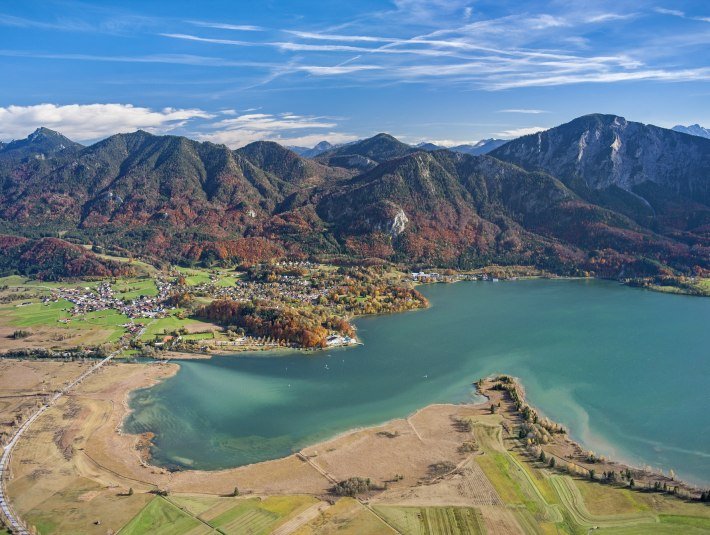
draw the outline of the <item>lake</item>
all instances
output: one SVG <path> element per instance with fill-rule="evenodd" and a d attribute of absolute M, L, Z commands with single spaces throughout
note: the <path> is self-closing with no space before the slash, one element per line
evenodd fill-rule
<path fill-rule="evenodd" d="M 474 396 L 471 382 L 493 373 L 508 373 L 521 379 L 531 403 L 545 415 L 567 426 L 572 437 L 597 453 L 656 468 L 670 469 L 691 482 L 710 484 L 710 393 L 710 299 L 657 293 L 599 280 L 527 280 L 428 285 L 420 288 L 433 305 L 426 310 L 356 320 L 363 346 L 309 353 L 291 352 L 278 356 L 256 353 L 182 362 L 179 373 L 159 385 L 133 393 L 130 404 L 134 411 L 123 425 L 127 432 L 155 432 L 154 463 L 200 469 L 219 469 L 277 458 L 346 430 L 404 416 L 430 403 L 470 401 Z"/>

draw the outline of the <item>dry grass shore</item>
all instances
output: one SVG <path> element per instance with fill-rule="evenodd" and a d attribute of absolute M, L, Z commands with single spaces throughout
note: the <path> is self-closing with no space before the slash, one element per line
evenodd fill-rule
<path fill-rule="evenodd" d="M 707 507 L 661 494 L 640 492 L 589 482 L 587 478 L 544 466 L 528 456 L 516 433 L 522 417 L 505 391 L 495 390 L 490 380 L 480 387 L 489 400 L 479 405 L 431 405 L 406 418 L 393 420 L 380 426 L 353 430 L 284 458 L 227 470 L 171 472 L 151 465 L 148 454 L 150 437 L 123 434 L 119 431 L 128 409 L 129 393 L 175 374 L 178 364 L 149 364 L 111 364 L 87 380 L 45 413 L 20 441 L 13 455 L 8 492 L 17 512 L 42 534 L 117 532 L 130 523 L 123 533 L 158 532 L 149 519 L 165 514 L 183 515 L 190 533 L 208 533 L 217 526 L 225 533 L 242 533 L 246 522 L 262 522 L 263 532 L 292 533 L 445 533 L 447 529 L 423 531 L 414 525 L 423 518 L 435 524 L 451 517 L 471 532 L 510 533 L 560 529 L 574 533 L 600 522 L 611 527 L 628 522 L 661 522 L 661 515 L 690 516 L 704 527 L 710 515 Z M 352 501 L 331 494 L 335 483 L 356 476 L 370 479 L 373 489 Z M 561 434 L 544 449 L 563 460 L 576 455 L 575 444 Z M 243 497 L 231 496 L 237 486 Z M 501 406 L 493 415 L 490 405 Z M 609 463 L 617 472 L 623 467 Z M 157 490 L 169 495 L 156 497 Z"/>

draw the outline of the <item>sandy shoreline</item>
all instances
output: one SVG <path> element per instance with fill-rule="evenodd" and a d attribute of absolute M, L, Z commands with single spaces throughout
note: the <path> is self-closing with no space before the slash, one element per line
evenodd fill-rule
<path fill-rule="evenodd" d="M 363 433 L 375 433 L 379 430 L 393 426 L 400 422 L 408 422 L 427 412 L 439 410 L 454 411 L 460 408 L 477 411 L 488 411 L 491 403 L 490 392 L 487 394 L 476 387 L 476 383 L 471 382 L 472 387 L 476 390 L 476 394 L 486 399 L 476 403 L 437 403 L 424 406 L 403 417 L 394 418 L 374 425 L 360 426 L 343 431 L 332 436 L 301 448 L 301 452 L 324 450 L 330 444 L 345 440 L 355 435 Z M 647 467 L 639 467 L 620 458 L 616 457 L 604 461 L 603 467 L 613 467 L 617 470 L 631 469 L 656 480 L 669 481 L 689 489 L 698 489 L 696 486 L 665 475 Z M 212 470 L 204 470 L 184 469 L 181 473 L 203 474 L 220 473 L 262 466 L 269 463 L 274 463 L 294 457 L 298 453 L 294 453 L 285 457 L 267 460 L 234 467 Z M 120 420 L 122 424 L 129 415 L 131 411 L 128 401 L 132 392 L 144 388 L 149 387 L 176 374 L 179 368 L 179 364 L 173 363 L 174 372 L 170 374 L 163 374 L 149 383 L 138 386 L 125 392 L 124 410 Z M 567 448 L 563 449 L 579 452 L 589 451 L 582 442 L 572 438 L 567 432 L 564 436 Z M 519 378 L 513 377 L 516 386 L 522 395 L 523 402 L 527 404 L 524 386 Z M 143 460 L 146 467 L 156 470 L 164 470 L 163 467 L 151 464 L 151 458 L 149 454 Z M 126 437 L 132 437 L 139 441 L 141 436 L 120 432 Z M 561 459 L 569 456 L 569 452 L 563 453 L 559 447 Z M 544 413 L 531 406 L 541 417 L 545 417 Z M 484 379 L 488 382 L 497 375 L 493 374 Z M 557 455 L 553 446 L 552 454 Z"/>

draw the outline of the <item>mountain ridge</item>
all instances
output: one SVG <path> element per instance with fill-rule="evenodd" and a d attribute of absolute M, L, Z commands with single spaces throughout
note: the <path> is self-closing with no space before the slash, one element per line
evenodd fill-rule
<path fill-rule="evenodd" d="M 710 224 L 710 140 L 688 135 L 651 125 L 628 121 L 621 116 L 593 114 L 578 118 L 557 127 L 513 140 L 492 152 L 492 156 L 514 163 L 528 170 L 541 170 L 556 176 L 587 200 L 621 212 L 644 224 L 649 224 L 653 221 L 666 228 L 684 231 Z M 691 209 L 691 213 L 684 223 L 678 219 L 680 214 L 674 203 Z"/>
<path fill-rule="evenodd" d="M 117 134 L 87 147 L 60 150 L 46 159 L 0 160 L 0 232 L 34 237 L 62 231 L 68 238 L 131 251 L 147 258 L 180 263 L 238 262 L 243 259 L 337 255 L 363 259 L 374 258 L 406 264 L 467 267 L 496 263 L 528 263 L 565 274 L 591 273 L 599 275 L 691 273 L 710 269 L 710 214 L 705 195 L 708 175 L 701 175 L 710 156 L 710 141 L 606 115 L 585 116 L 547 131 L 508 142 L 486 156 L 473 156 L 445 149 L 429 152 L 412 147 L 385 133 L 328 150 L 311 160 L 273 142 L 256 142 L 236 150 L 178 136 L 158 136 L 145 132 Z M 661 169 L 657 175 L 640 180 L 638 166 L 645 172 Z M 652 152 L 664 164 L 646 160 L 645 152 Z M 687 169 L 676 173 L 680 160 Z"/>

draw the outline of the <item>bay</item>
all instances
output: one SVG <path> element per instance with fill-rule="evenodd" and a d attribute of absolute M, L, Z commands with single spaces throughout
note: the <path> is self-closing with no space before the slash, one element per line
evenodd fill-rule
<path fill-rule="evenodd" d="M 177 375 L 131 396 L 132 411 L 123 426 L 128 433 L 155 432 L 154 464 L 213 470 L 277 458 L 346 430 L 401 417 L 431 403 L 470 401 L 475 397 L 470 383 L 492 373 L 505 373 L 521 378 L 531 404 L 569 429 L 572 437 L 598 454 L 669 470 L 694 483 L 710 484 L 710 419 L 707 409 L 710 398 L 710 299 L 657 293 L 599 280 L 526 280 L 428 285 L 420 288 L 433 305 L 427 310 L 358 319 L 356 325 L 364 346 L 308 353 L 292 352 L 276 356 L 244 353 L 204 360 L 182 361 Z"/>

